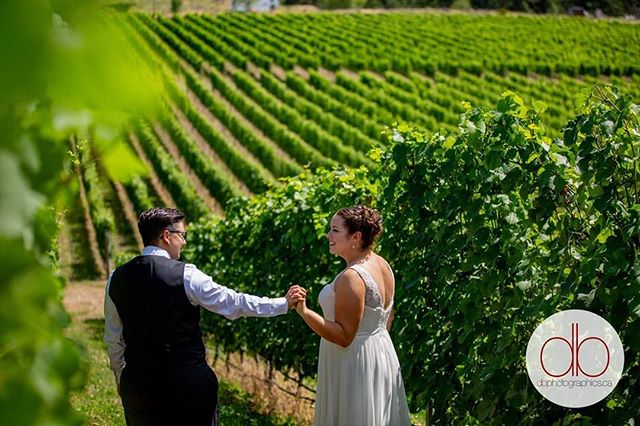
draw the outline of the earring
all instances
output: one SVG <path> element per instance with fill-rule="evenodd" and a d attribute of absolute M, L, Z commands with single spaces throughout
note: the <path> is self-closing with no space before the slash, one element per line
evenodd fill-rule
<path fill-rule="evenodd" d="M 352 249 L 355 249 L 355 245 L 353 243 L 351 246 Z"/>

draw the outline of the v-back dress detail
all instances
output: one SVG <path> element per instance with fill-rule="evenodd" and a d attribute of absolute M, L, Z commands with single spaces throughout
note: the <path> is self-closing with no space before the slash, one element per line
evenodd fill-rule
<path fill-rule="evenodd" d="M 361 264 L 349 267 L 358 273 L 365 283 L 365 307 L 362 319 L 353 342 L 346 348 L 330 342 L 323 338 L 320 343 L 315 412 L 315 426 L 399 426 L 410 425 L 410 417 L 400 368 L 397 356 L 386 326 L 393 304 L 393 297 L 385 310 L 379 288 L 370 273 Z M 335 322 L 335 297 L 334 284 L 337 278 L 333 282 L 324 287 L 319 296 L 319 300 L 325 319 Z"/>

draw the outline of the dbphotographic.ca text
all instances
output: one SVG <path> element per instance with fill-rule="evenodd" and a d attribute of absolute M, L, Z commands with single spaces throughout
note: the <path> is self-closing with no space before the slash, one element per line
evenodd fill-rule
<path fill-rule="evenodd" d="M 536 386 L 541 387 L 558 387 L 573 388 L 596 387 L 613 387 L 614 385 L 612 380 L 586 379 L 541 379 L 536 382 Z"/>

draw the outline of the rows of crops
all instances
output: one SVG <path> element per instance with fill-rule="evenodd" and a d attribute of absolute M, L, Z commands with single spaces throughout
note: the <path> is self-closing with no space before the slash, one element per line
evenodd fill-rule
<path fill-rule="evenodd" d="M 237 197 L 264 193 L 281 179 L 321 167 L 345 166 L 375 168 L 377 163 L 367 155 L 371 149 L 389 144 L 381 129 L 395 122 L 407 122 L 430 133 L 439 129 L 456 133 L 461 114 L 471 105 L 495 106 L 504 91 L 514 91 L 530 103 L 537 100 L 535 110 L 545 110 L 541 120 L 532 119 L 536 140 L 558 135 L 575 112 L 575 96 L 598 81 L 612 82 L 637 99 L 640 95 L 638 69 L 640 31 L 637 26 L 614 22 L 532 17 L 401 14 L 360 15 L 334 14 L 294 15 L 187 15 L 175 18 L 137 14 L 121 16 L 116 22 L 130 37 L 132 53 L 155 68 L 166 89 L 160 96 L 157 113 L 132 122 L 125 136 L 130 149 L 147 164 L 151 174 L 135 178 L 121 188 L 105 179 L 95 152 L 79 149 L 78 177 L 87 200 L 87 229 L 93 229 L 98 273 L 107 273 L 111 259 L 126 260 L 141 244 L 133 240 L 136 213 L 155 205 L 174 205 L 186 212 L 190 221 L 210 215 L 223 216 Z M 356 193 L 370 196 L 364 171 L 338 176 L 347 180 L 334 198 L 332 182 L 336 176 L 323 174 L 295 181 L 251 207 L 266 223 L 246 228 L 238 219 L 230 224 L 228 234 L 208 222 L 196 233 L 198 264 L 221 281 L 248 292 L 260 287 L 276 294 L 284 284 L 279 281 L 265 285 L 240 262 L 221 266 L 211 259 L 212 252 L 239 259 L 249 246 L 260 253 L 274 215 L 283 233 L 304 215 L 303 210 L 315 202 L 333 208 Z M 224 332 L 217 341 L 228 350 L 246 349 L 264 356 L 278 366 L 295 369 L 303 375 L 313 375 L 316 340 L 282 319 L 274 332 L 263 324 L 247 323 L 211 327 Z M 307 279 L 305 253 L 321 260 L 310 286 L 318 286 L 332 274 L 334 265 L 312 234 L 323 224 L 306 222 L 308 228 L 278 252 L 266 253 L 253 266 L 291 278 L 291 264 L 299 265 L 293 279 Z M 405 352 L 403 362 L 418 376 L 426 371 L 408 338 L 398 343 Z M 408 386 L 414 404 L 424 404 L 423 381 Z M 405 317 L 406 336 L 418 335 Z M 296 259 L 288 259 L 292 243 L 296 248 Z M 220 245 L 244 234 L 237 244 Z M 257 343 L 250 338 L 258 332 L 265 334 Z M 448 401 L 439 401 L 443 413 Z M 232 217 L 243 217 L 236 209 Z M 290 212 L 295 204 L 297 217 Z"/>
<path fill-rule="evenodd" d="M 578 418 L 589 424 L 613 424 L 637 418 L 640 400 L 635 392 L 640 374 L 640 332 L 637 251 L 640 246 L 638 208 L 638 107 L 609 88 L 596 87 L 580 114 L 566 124 L 563 140 L 550 141 L 541 129 L 540 104 L 528 109 L 515 94 L 505 95 L 492 110 L 469 109 L 463 131 L 453 135 L 430 135 L 402 126 L 389 133 L 389 146 L 380 150 L 381 168 L 370 174 L 363 168 L 304 175 L 228 210 L 223 221 L 205 221 L 192 227 L 188 257 L 221 280 L 242 291 L 278 294 L 289 283 L 302 283 L 309 291 L 308 304 L 319 310 L 318 293 L 345 264 L 329 253 L 325 235 L 328 218 L 341 206 L 358 203 L 374 204 L 383 213 L 385 230 L 378 251 L 393 265 L 397 282 L 394 298 L 395 316 L 392 332 L 412 409 L 429 408 L 433 424 L 570 424 Z M 552 313 L 567 309 L 587 309 L 610 320 L 624 343 L 625 373 L 612 395 L 588 409 L 575 410 L 549 403 L 533 388 L 525 369 L 526 344 L 536 326 Z M 314 376 L 317 364 L 318 339 L 298 317 L 279 317 L 268 322 L 249 319 L 228 322 L 213 314 L 204 316 L 203 324 L 225 350 L 237 350 L 260 354 L 279 368 Z"/>
<path fill-rule="evenodd" d="M 127 185 L 128 200 L 114 204 L 116 210 L 127 204 L 136 213 L 155 203 L 176 203 L 194 220 L 210 213 L 222 215 L 230 198 L 263 192 L 279 178 L 298 174 L 306 167 L 373 166 L 366 152 L 383 142 L 380 129 L 395 122 L 407 122 L 431 131 L 441 128 L 455 131 L 466 100 L 473 105 L 493 105 L 503 91 L 512 90 L 528 100 L 543 100 L 549 107 L 545 119 L 548 134 L 556 136 L 574 109 L 575 94 L 603 78 L 636 95 L 640 92 L 636 69 L 640 32 L 635 25 L 561 18 L 510 16 L 478 16 L 435 14 L 386 14 L 372 15 L 326 14 L 270 15 L 188 15 L 171 18 L 141 14 L 123 16 L 117 23 L 128 33 L 134 52 L 157 69 L 166 86 L 158 114 L 133 123 L 127 136 L 133 150 L 150 165 L 151 176 L 138 178 Z M 104 247 L 104 230 L 115 232 L 110 213 L 93 214 L 101 250 L 107 258 L 132 247 Z"/>
<path fill-rule="evenodd" d="M 304 166 L 371 165 L 365 153 L 380 142 L 380 129 L 396 121 L 406 121 L 430 130 L 456 128 L 464 100 L 476 105 L 492 105 L 504 90 L 513 90 L 529 100 L 538 99 L 550 104 L 547 121 L 550 134 L 556 134 L 572 110 L 575 94 L 603 76 L 570 76 L 581 71 L 586 73 L 591 60 L 612 65 L 608 73 L 631 75 L 605 77 L 637 95 L 639 78 L 633 72 L 634 43 L 626 49 L 592 51 L 588 57 L 581 53 L 581 41 L 600 32 L 629 39 L 639 36 L 635 26 L 547 18 L 483 17 L 476 21 L 464 16 L 418 15 L 393 15 L 231 15 L 209 16 L 191 15 L 171 19 L 142 15 L 128 16 L 123 23 L 137 52 L 161 71 L 168 90 L 159 115 L 131 126 L 139 155 L 146 157 L 159 178 L 153 186 L 149 180 L 137 179 L 127 186 L 134 209 L 138 212 L 158 200 L 168 201 L 156 193 L 164 191 L 194 219 L 211 212 L 222 214 L 227 201 L 235 196 L 262 192 L 278 178 L 298 174 Z M 507 24 L 510 32 L 546 34 L 562 25 L 573 34 L 565 39 L 537 41 L 551 44 L 546 57 L 521 54 L 527 63 L 520 67 L 511 67 L 517 37 L 507 43 L 504 38 Z M 456 28 L 482 26 L 484 44 L 507 47 L 489 50 L 480 67 L 468 54 L 488 51 L 467 42 Z M 93 220 L 101 236 L 106 228 L 113 231 L 109 214 L 100 214 Z M 546 67 L 555 73 L 553 78 L 532 76 L 503 70 L 542 71 Z M 406 66 L 384 60 L 386 54 L 412 65 Z M 202 200 L 207 197 L 215 199 L 208 205 Z"/>
<path fill-rule="evenodd" d="M 297 64 L 309 69 L 321 66 L 334 70 L 345 68 L 356 70 L 369 69 L 379 71 L 393 70 L 405 73 L 412 70 L 431 74 L 439 69 L 452 70 L 463 69 L 503 71 L 536 72 L 548 75 L 555 72 L 571 74 L 619 74 L 629 75 L 637 72 L 637 65 L 629 61 L 629 55 L 638 55 L 638 32 L 614 22 L 601 22 L 556 18 L 483 16 L 409 13 L 372 15 L 357 14 L 347 15 L 325 14 L 291 15 L 255 15 L 206 17 L 204 21 L 218 28 L 216 34 L 226 43 L 235 47 L 258 66 L 267 66 L 272 63 L 288 69 Z M 628 47 L 622 49 L 610 49 L 611 45 Z M 240 58 L 234 58 L 236 63 L 242 62 Z"/>

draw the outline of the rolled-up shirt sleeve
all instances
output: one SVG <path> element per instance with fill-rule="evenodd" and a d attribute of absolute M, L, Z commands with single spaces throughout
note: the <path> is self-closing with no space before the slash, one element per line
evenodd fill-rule
<path fill-rule="evenodd" d="M 120 384 L 120 377 L 125 366 L 124 354 L 125 346 L 122 329 L 123 331 L 122 323 L 115 305 L 109 295 L 109 288 L 111 280 L 110 276 L 105 289 L 104 311 L 105 319 L 104 341 L 106 344 L 111 368 L 116 378 L 117 383 Z"/>
<path fill-rule="evenodd" d="M 201 271 L 194 264 L 185 264 L 184 283 L 186 295 L 194 306 L 198 305 L 212 312 L 222 315 L 231 320 L 243 317 L 271 317 L 287 313 L 288 309 L 288 304 L 285 297 L 275 298 L 261 297 L 237 292 L 214 282 L 212 278 Z"/>

